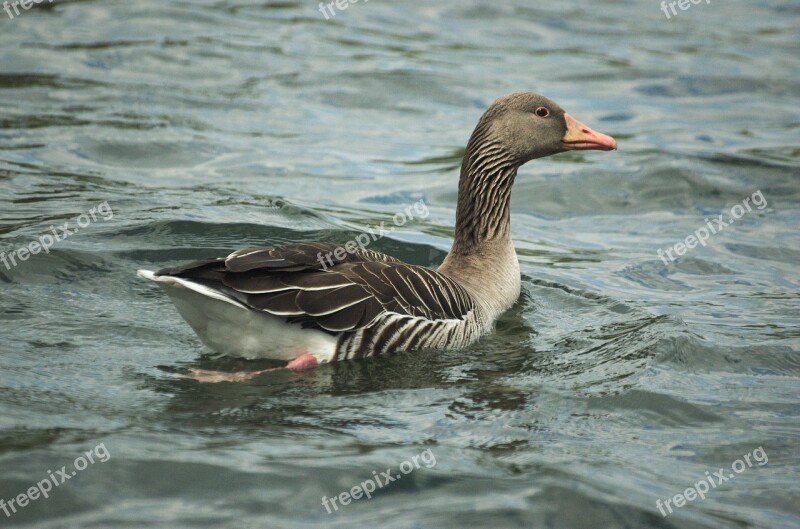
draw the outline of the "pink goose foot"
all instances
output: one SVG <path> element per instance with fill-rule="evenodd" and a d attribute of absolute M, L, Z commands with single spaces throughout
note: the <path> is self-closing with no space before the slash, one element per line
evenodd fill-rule
<path fill-rule="evenodd" d="M 299 356 L 287 364 L 286 369 L 297 370 L 307 369 L 308 368 L 317 366 L 318 362 L 315 356 L 308 353 L 306 353 Z"/>
<path fill-rule="evenodd" d="M 194 368 L 190 369 L 188 374 L 179 374 L 177 377 L 191 379 L 205 383 L 232 382 L 237 382 L 249 380 L 264 373 L 288 369 L 297 371 L 316 366 L 318 363 L 317 358 L 310 354 L 305 353 L 288 363 L 285 367 L 271 368 L 263 370 L 249 372 L 245 371 L 233 372 L 227 372 L 197 369 Z"/>

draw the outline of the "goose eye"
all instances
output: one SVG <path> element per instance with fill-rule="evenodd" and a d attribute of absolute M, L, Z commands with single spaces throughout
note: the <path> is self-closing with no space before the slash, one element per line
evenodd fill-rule
<path fill-rule="evenodd" d="M 535 110 L 535 114 L 540 117 L 545 118 L 549 116 L 550 112 L 546 107 L 539 107 Z"/>

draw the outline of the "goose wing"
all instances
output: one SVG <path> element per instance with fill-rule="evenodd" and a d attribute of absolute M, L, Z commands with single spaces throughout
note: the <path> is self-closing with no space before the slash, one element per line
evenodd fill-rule
<path fill-rule="evenodd" d="M 178 267 L 161 270 L 155 274 L 179 277 L 205 285 L 253 310 L 263 311 L 303 325 L 334 333 L 352 331 L 371 326 L 377 319 L 390 313 L 419 317 L 431 320 L 463 320 L 473 308 L 473 301 L 464 288 L 445 275 L 424 267 L 406 264 L 390 256 L 369 250 L 357 248 L 340 260 L 331 261 L 325 258 L 326 254 L 335 252 L 339 246 L 332 244 L 305 244 L 242 249 L 224 258 L 206 259 Z"/>

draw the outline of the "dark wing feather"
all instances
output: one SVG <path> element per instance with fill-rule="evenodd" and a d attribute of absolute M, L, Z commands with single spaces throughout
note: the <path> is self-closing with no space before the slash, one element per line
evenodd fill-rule
<path fill-rule="evenodd" d="M 288 291 L 279 293 L 271 294 L 249 295 L 246 299 L 246 304 L 252 309 L 264 311 L 277 315 L 284 316 L 303 316 L 304 312 L 296 304 L 297 291 Z"/>
<path fill-rule="evenodd" d="M 381 253 L 359 248 L 352 253 L 344 252 L 344 258 L 338 261 L 333 254 L 342 246 L 329 243 L 301 243 L 276 247 L 247 248 L 235 252 L 226 258 L 225 263 L 228 270 L 232 272 L 244 272 L 255 269 L 262 270 L 282 270 L 289 271 L 312 270 L 323 270 L 341 263 L 367 261 L 394 262 L 401 262 L 396 259 Z"/>
<path fill-rule="evenodd" d="M 303 243 L 277 247 L 248 248 L 233 253 L 226 258 L 206 259 L 178 267 L 160 270 L 157 275 L 170 275 L 195 280 L 229 295 L 253 309 L 267 312 L 312 327 L 335 333 L 369 327 L 381 314 L 394 313 L 436 320 L 447 319 L 463 319 L 473 308 L 473 303 L 467 292 L 450 278 L 427 268 L 405 264 L 387 255 L 359 248 L 331 266 L 325 256 L 336 251 L 338 245 L 321 243 Z"/>
<path fill-rule="evenodd" d="M 349 286 L 325 290 L 300 290 L 297 295 L 296 302 L 297 306 L 309 316 L 324 316 L 347 309 L 355 305 L 358 305 L 372 297 L 370 293 L 360 285 L 351 283 Z"/>

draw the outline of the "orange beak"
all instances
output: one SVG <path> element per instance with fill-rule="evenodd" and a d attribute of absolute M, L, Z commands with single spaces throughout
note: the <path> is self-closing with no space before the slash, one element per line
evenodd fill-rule
<path fill-rule="evenodd" d="M 565 112 L 564 116 L 567 126 L 567 131 L 561 141 L 563 150 L 617 150 L 617 144 L 613 137 L 595 131 L 573 118 Z"/>

